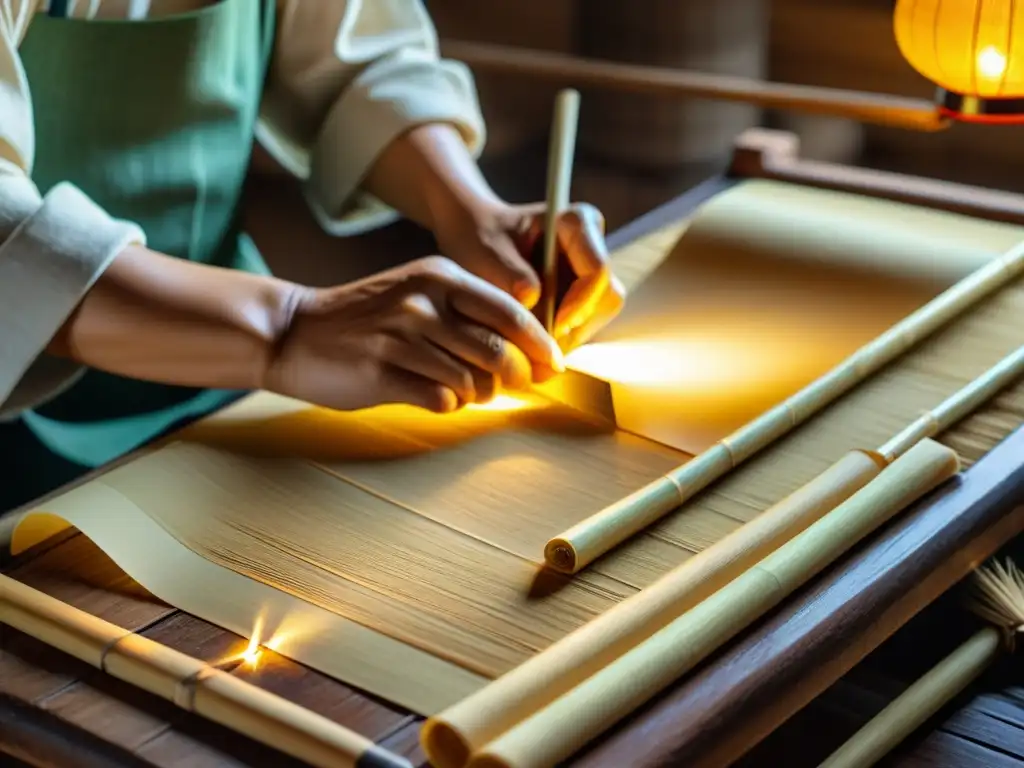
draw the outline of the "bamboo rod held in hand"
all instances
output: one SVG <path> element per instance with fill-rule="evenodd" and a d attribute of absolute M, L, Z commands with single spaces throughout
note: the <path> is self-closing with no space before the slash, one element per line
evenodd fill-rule
<path fill-rule="evenodd" d="M 9 577 L 0 574 L 0 624 L 7 625 L 126 682 L 318 768 L 412 768 L 411 763 L 376 746 L 372 741 L 312 712 L 246 682 L 210 665 L 88 614 Z"/>
<path fill-rule="evenodd" d="M 544 549 L 545 560 L 552 569 L 566 573 L 576 573 L 629 538 L 674 510 L 746 460 L 795 428 L 982 299 L 1005 285 L 1024 271 L 1024 246 L 1024 241 L 966 277 L 902 320 L 826 374 L 688 462 L 630 495 L 583 520 L 547 542 Z"/>
<path fill-rule="evenodd" d="M 462 768 L 472 753 L 590 676 L 722 587 L 871 482 L 885 466 L 879 458 L 864 452 L 853 450 L 813 480 L 716 543 L 692 557 L 649 586 L 605 612 L 468 697 L 428 720 L 420 734 L 424 750 L 436 768 Z"/>
<path fill-rule="evenodd" d="M 702 602 L 557 699 L 501 735 L 471 757 L 468 768 L 548 768 L 565 759 L 676 680 L 820 572 L 867 535 L 958 472 L 960 465 L 955 451 L 927 439 L 918 444 L 841 505 Z"/>
<path fill-rule="evenodd" d="M 573 163 L 579 114 L 580 96 L 576 90 L 568 89 L 560 92 L 556 99 L 554 117 L 551 132 L 548 157 L 542 286 L 541 296 L 544 327 L 549 333 L 553 331 L 557 300 L 558 254 L 558 220 L 569 206 Z"/>

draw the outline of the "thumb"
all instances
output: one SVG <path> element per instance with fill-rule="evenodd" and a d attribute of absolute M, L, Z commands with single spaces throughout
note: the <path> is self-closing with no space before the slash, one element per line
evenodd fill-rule
<path fill-rule="evenodd" d="M 522 252 L 505 232 L 491 237 L 483 238 L 480 245 L 482 253 L 469 264 L 465 265 L 467 269 L 510 294 L 530 310 L 539 302 L 541 290 L 540 277 Z"/>

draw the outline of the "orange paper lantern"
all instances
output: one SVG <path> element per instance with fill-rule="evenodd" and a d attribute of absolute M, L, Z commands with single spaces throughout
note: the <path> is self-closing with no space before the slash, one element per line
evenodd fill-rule
<path fill-rule="evenodd" d="M 901 53 L 912 67 L 939 87 L 938 100 L 942 111 L 957 119 L 981 122 L 1024 122 L 1024 0 L 897 0 L 894 17 L 895 38 Z"/>

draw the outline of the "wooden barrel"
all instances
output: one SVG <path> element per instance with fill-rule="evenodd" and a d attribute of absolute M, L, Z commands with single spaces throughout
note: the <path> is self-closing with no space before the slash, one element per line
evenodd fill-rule
<path fill-rule="evenodd" d="M 580 54 L 588 57 L 632 63 L 684 68 L 714 73 L 763 77 L 766 68 L 767 16 L 765 0 L 587 0 L 579 5 Z M 636 170 L 667 170 L 695 163 L 726 162 L 735 136 L 760 122 L 760 109 L 746 105 L 696 100 L 680 101 L 642 95 L 589 91 L 584 95 L 578 147 L 589 156 Z"/>

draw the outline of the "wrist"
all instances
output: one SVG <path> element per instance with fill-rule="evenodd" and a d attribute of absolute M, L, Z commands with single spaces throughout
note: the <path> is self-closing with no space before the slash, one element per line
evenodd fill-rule
<path fill-rule="evenodd" d="M 490 187 L 456 128 L 444 123 L 432 123 L 414 127 L 394 141 L 377 161 L 365 183 L 367 190 L 408 217 L 431 231 L 440 238 L 444 233 L 462 228 L 469 222 L 480 219 L 508 206 Z"/>
<path fill-rule="evenodd" d="M 291 315 L 305 288 L 278 279 L 193 263 L 160 254 L 136 245 L 118 254 L 50 344 L 49 352 L 90 366 L 132 378 L 186 386 L 238 389 L 257 389 L 268 364 L 291 322 Z"/>

